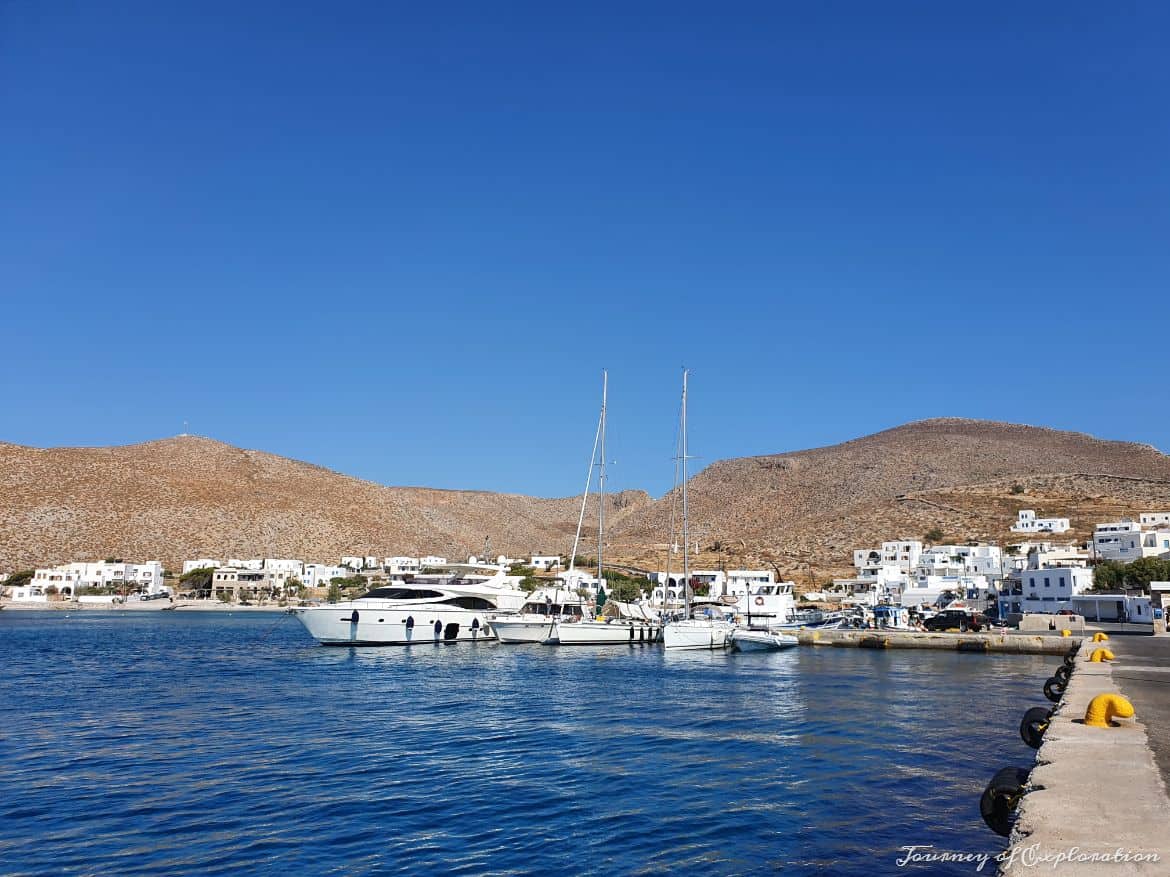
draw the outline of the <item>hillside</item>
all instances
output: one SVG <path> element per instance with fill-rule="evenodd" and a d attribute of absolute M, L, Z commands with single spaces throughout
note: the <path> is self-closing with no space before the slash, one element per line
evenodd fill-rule
<path fill-rule="evenodd" d="M 438 553 L 463 558 L 482 549 L 484 537 L 491 536 L 493 552 L 570 551 L 577 520 L 580 498 L 548 499 L 485 492 L 383 487 L 312 465 L 195 436 L 179 437 L 123 447 L 37 449 L 0 443 L 0 570 L 104 556 L 160 559 L 172 569 L 185 558 L 208 556 L 262 556 L 334 561 L 343 554 Z M 628 492 L 608 498 L 607 513 L 615 521 L 651 500 L 645 493 Z"/>
<path fill-rule="evenodd" d="M 1020 541 L 1009 529 L 1019 508 L 1033 508 L 1042 514 L 1069 516 L 1075 529 L 1070 538 L 1088 538 L 1096 522 L 1156 507 L 1170 507 L 1170 458 L 1150 446 L 1097 439 L 1088 435 L 1020 425 L 948 418 L 916 422 L 838 445 L 784 454 L 725 460 L 712 464 L 690 480 L 691 532 L 703 551 L 702 564 L 772 564 L 801 580 L 826 577 L 849 570 L 852 549 L 899 537 L 918 538 L 938 526 L 949 540 Z M 670 495 L 624 521 L 614 532 L 618 553 L 661 565 L 672 500 Z"/>
<path fill-rule="evenodd" d="M 195 556 L 291 556 L 324 561 L 351 553 L 444 553 L 456 558 L 479 550 L 488 535 L 494 552 L 569 551 L 578 513 L 579 498 L 541 499 L 518 495 L 379 486 L 312 465 L 191 435 L 123 447 L 37 449 L 0 443 L 0 570 L 104 556 L 162 559 L 169 567 Z M 831 447 L 716 462 L 693 477 L 690 485 L 692 538 L 703 549 L 698 564 L 771 565 L 805 583 L 848 571 L 852 549 L 896 537 L 918 538 L 938 526 L 949 540 L 1013 540 L 1008 529 L 1020 507 L 1072 517 L 1077 539 L 1086 537 L 1096 521 L 1156 508 L 1170 508 L 1170 458 L 1149 446 L 1101 440 L 1082 434 L 983 421 L 943 419 L 913 423 Z M 673 494 L 654 502 L 643 492 L 632 491 L 609 498 L 610 557 L 654 569 L 663 564 Z"/>

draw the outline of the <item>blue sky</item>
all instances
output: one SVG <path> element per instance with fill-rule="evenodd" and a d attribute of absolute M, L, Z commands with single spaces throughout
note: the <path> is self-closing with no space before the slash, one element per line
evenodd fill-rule
<path fill-rule="evenodd" d="M 0 327 L 0 439 L 36 446 L 122 444 L 191 431 L 385 482 L 558 495 L 578 492 L 593 432 L 602 366 L 610 369 L 612 486 L 667 490 L 681 365 L 692 368 L 691 440 L 698 462 L 835 443 L 915 419 L 949 415 L 1027 422 L 1170 447 L 1170 400 L 1164 386 L 1170 227 L 1168 12 L 1166 5 L 881 3 L 623 4 L 135 3 L 0 3 Z"/>

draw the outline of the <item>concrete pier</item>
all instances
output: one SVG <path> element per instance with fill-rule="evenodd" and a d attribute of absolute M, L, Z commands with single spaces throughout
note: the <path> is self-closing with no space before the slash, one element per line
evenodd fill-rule
<path fill-rule="evenodd" d="M 835 629 L 831 630 L 800 630 L 795 633 L 801 645 L 828 646 L 888 649 L 925 649 L 1022 654 L 1044 654 L 1063 655 L 1079 641 L 1075 638 L 1046 634 L 1002 633 L 985 632 L 977 633 L 936 633 L 912 631 Z"/>
<path fill-rule="evenodd" d="M 1170 805 L 1164 777 L 1170 776 L 1170 638 L 1117 636 L 1101 644 L 1084 640 L 1065 694 L 1045 733 L 1000 873 L 1011 877 L 1041 873 L 1091 875 L 1170 875 Z M 1119 692 L 1134 704 L 1135 718 L 1115 720 L 1113 727 L 1101 728 L 1084 725 L 1085 711 L 1094 695 Z M 1092 650 L 1106 646 L 1117 656 L 1114 663 L 1090 663 Z M 1045 704 L 1038 679 L 1036 703 L 1020 704 L 1021 716 L 1027 707 Z"/>

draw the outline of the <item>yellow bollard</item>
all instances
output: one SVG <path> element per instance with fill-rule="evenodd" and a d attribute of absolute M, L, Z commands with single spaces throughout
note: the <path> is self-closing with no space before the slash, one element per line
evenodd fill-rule
<path fill-rule="evenodd" d="M 1096 663 L 1114 660 L 1116 655 L 1106 648 L 1099 648 L 1094 649 L 1090 657 L 1090 662 L 1094 662 Z"/>
<path fill-rule="evenodd" d="M 1093 698 L 1085 712 L 1084 725 L 1094 727 L 1111 727 L 1113 718 L 1132 718 L 1135 713 L 1132 705 L 1129 700 L 1119 694 L 1111 693 L 1099 695 Z"/>
<path fill-rule="evenodd" d="M 1109 638 L 1107 634 L 1099 631 L 1093 635 L 1092 640 L 1094 642 L 1098 642 L 1107 641 Z"/>
<path fill-rule="evenodd" d="M 1061 636 L 1064 637 L 1070 637 L 1071 635 L 1071 630 L 1067 629 L 1063 629 L 1061 632 Z"/>

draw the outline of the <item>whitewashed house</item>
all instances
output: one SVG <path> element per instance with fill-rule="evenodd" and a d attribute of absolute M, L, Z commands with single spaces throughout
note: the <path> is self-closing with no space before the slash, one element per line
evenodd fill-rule
<path fill-rule="evenodd" d="M 446 557 L 431 555 L 421 557 L 419 562 L 422 567 L 438 567 L 445 566 L 449 563 Z"/>
<path fill-rule="evenodd" d="M 1160 525 L 1165 525 L 1170 526 L 1170 511 L 1158 512 L 1141 513 L 1139 516 L 1139 523 L 1144 526 L 1156 527 Z"/>
<path fill-rule="evenodd" d="M 17 586 L 8 589 L 8 596 L 13 602 L 48 603 L 48 596 L 43 588 L 30 583 L 25 585 Z"/>
<path fill-rule="evenodd" d="M 1170 550 L 1170 527 L 1166 528 L 1147 529 L 1141 524 L 1128 519 L 1120 521 L 1098 524 L 1094 532 L 1093 541 L 1093 549 L 1097 557 L 1107 560 L 1112 560 L 1128 563 L 1144 557 L 1158 557 Z"/>
<path fill-rule="evenodd" d="M 200 558 L 192 560 L 184 560 L 182 567 L 182 573 L 185 574 L 197 569 L 217 568 L 223 565 L 219 560 L 211 558 Z"/>
<path fill-rule="evenodd" d="M 302 583 L 308 588 L 325 588 L 329 586 L 333 578 L 348 578 L 352 573 L 346 566 L 312 563 L 303 564 L 301 579 Z"/>
<path fill-rule="evenodd" d="M 418 574 L 421 570 L 421 562 L 419 558 L 404 556 L 393 556 L 384 558 L 384 567 L 389 574 L 393 577 L 400 577 Z"/>
<path fill-rule="evenodd" d="M 561 555 L 532 554 L 529 565 L 533 568 L 545 571 L 561 567 L 563 562 Z"/>
<path fill-rule="evenodd" d="M 1029 613 L 1054 614 L 1062 610 L 1071 610 L 1073 597 L 1091 589 L 1093 585 L 1093 570 L 1083 567 L 1066 566 L 1023 570 L 1018 579 L 1008 582 L 1000 592 L 998 599 L 1000 618 L 1015 613 Z"/>
<path fill-rule="evenodd" d="M 160 561 L 148 561 L 143 563 L 103 562 L 75 562 L 51 568 L 35 570 L 32 583 L 42 588 L 55 587 L 59 593 L 67 597 L 77 596 L 79 591 L 90 588 L 113 588 L 148 594 L 167 592 L 163 580 L 163 569 Z"/>
<path fill-rule="evenodd" d="M 1019 533 L 1037 533 L 1042 532 L 1063 533 L 1070 529 L 1070 520 L 1066 518 L 1038 518 L 1034 510 L 1029 510 L 1018 511 L 1016 524 L 1011 526 L 1011 531 Z"/>

